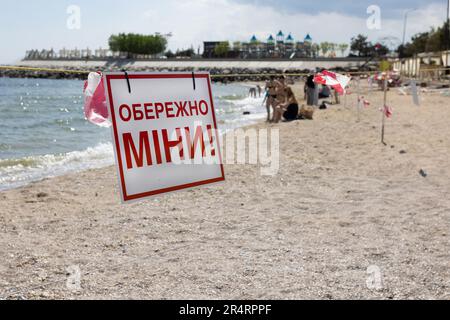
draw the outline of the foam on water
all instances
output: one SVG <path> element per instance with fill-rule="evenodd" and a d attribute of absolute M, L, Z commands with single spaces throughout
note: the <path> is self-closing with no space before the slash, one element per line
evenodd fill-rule
<path fill-rule="evenodd" d="M 76 172 L 88 169 L 104 167 L 114 163 L 113 149 L 111 143 L 101 143 L 94 147 L 90 147 L 82 151 L 74 151 L 62 154 L 50 154 L 39 156 L 33 156 L 17 159 L 0 159 L 0 191 L 25 185 L 30 182 L 40 180 L 44 178 L 57 176 L 65 174 L 69 172 Z"/>
<path fill-rule="evenodd" d="M 263 105 L 263 98 L 240 97 L 240 99 L 219 99 L 221 107 L 216 110 L 218 118 L 223 121 L 219 125 L 226 131 L 236 128 L 256 123 L 258 120 L 265 119 L 267 115 L 265 107 Z M 250 113 L 246 115 L 243 114 L 246 112 Z"/>

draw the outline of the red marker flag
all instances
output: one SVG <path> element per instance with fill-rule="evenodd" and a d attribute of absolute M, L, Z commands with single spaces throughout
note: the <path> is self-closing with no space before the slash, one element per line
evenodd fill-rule
<path fill-rule="evenodd" d="M 111 125 L 108 119 L 109 115 L 108 110 L 106 103 L 105 91 L 103 82 L 102 73 L 98 72 L 93 72 L 89 74 L 88 79 L 84 84 L 84 88 L 83 92 L 84 96 L 84 111 L 86 119 L 92 123 L 99 126 L 108 127 Z"/>
<path fill-rule="evenodd" d="M 364 96 L 360 96 L 358 99 L 358 106 L 361 102 L 364 106 L 364 107 L 368 107 L 370 106 L 370 102 L 366 99 L 365 100 Z"/>
<path fill-rule="evenodd" d="M 393 114 L 393 112 L 392 108 L 386 105 L 385 105 L 381 111 L 384 113 L 387 118 L 391 118 Z"/>

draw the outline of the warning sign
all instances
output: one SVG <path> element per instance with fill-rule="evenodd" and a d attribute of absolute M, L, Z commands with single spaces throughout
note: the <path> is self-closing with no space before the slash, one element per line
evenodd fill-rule
<path fill-rule="evenodd" d="M 106 73 L 104 77 L 108 108 L 112 125 L 113 142 L 121 192 L 122 201 L 128 202 L 168 192 L 224 181 L 224 171 L 220 153 L 219 136 L 217 128 L 209 73 Z"/>

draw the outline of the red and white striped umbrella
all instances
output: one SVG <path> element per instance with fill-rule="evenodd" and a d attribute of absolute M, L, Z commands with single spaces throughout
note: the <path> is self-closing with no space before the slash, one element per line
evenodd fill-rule
<path fill-rule="evenodd" d="M 314 82 L 318 84 L 327 85 L 331 87 L 336 90 L 340 95 L 344 94 L 345 90 L 345 88 L 348 84 L 350 82 L 351 78 L 341 74 L 332 72 L 325 70 L 323 72 L 317 73 L 314 79 Z"/>

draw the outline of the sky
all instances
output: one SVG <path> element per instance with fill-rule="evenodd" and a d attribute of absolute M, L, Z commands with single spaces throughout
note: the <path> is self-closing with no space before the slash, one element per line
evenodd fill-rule
<path fill-rule="evenodd" d="M 202 47 L 203 41 L 248 41 L 254 33 L 261 41 L 281 30 L 286 34 L 291 33 L 296 40 L 302 40 L 308 32 L 315 42 L 328 41 L 338 43 L 349 43 L 351 38 L 360 33 L 367 35 L 371 41 L 376 41 L 389 39 L 391 43 L 400 43 L 402 38 L 404 14 L 407 10 L 416 9 L 409 13 L 406 36 L 407 40 L 417 32 L 427 31 L 442 24 L 446 18 L 447 0 L 412 0 L 406 1 L 368 0 L 317 0 L 313 1 L 289 0 L 168 0 L 161 1 L 145 0 L 56 0 L 0 0 L 0 38 L 2 42 L 0 49 L 0 64 L 13 64 L 23 58 L 26 50 L 33 49 L 61 49 L 86 48 L 95 49 L 100 47 L 107 48 L 108 37 L 112 34 L 122 32 L 132 32 L 150 34 L 157 32 L 166 33 L 172 32 L 173 36 L 169 41 L 170 50 Z M 74 12 L 67 12 L 73 6 L 79 9 L 79 25 L 73 24 Z M 374 23 L 374 16 L 373 6 L 377 6 L 379 10 L 380 24 Z"/>

